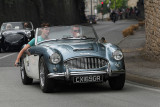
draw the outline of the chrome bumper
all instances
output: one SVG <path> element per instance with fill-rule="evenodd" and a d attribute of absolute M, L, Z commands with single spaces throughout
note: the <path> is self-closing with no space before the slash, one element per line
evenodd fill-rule
<path fill-rule="evenodd" d="M 119 74 L 125 73 L 125 70 L 117 71 L 111 71 L 110 65 L 106 70 L 102 71 L 72 71 L 70 72 L 69 68 L 65 67 L 67 68 L 66 71 L 67 72 L 59 73 L 50 73 L 48 74 L 48 78 L 52 78 L 65 77 L 63 78 L 68 79 L 72 76 L 77 76 L 92 75 L 104 75 L 113 76 Z"/>
<path fill-rule="evenodd" d="M 82 72 L 78 71 L 79 72 L 75 71 L 77 72 L 71 72 L 57 73 L 50 73 L 48 74 L 48 78 L 52 78 L 61 77 L 66 77 L 64 78 L 69 79 L 70 76 L 76 76 L 89 75 L 101 75 L 108 74 L 107 71 L 80 71 Z"/>

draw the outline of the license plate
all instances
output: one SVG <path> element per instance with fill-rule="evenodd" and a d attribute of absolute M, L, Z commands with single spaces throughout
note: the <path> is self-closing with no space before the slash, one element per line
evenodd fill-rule
<path fill-rule="evenodd" d="M 76 83 L 83 83 L 96 82 L 102 82 L 103 78 L 102 80 L 102 75 L 93 75 L 91 76 L 77 76 L 73 78 L 73 82 Z"/>

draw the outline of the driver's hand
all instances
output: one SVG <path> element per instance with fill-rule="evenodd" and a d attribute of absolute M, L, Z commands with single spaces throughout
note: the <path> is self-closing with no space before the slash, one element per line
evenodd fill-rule
<path fill-rule="evenodd" d="M 14 66 L 18 67 L 20 65 L 19 61 L 15 61 L 15 62 Z"/>

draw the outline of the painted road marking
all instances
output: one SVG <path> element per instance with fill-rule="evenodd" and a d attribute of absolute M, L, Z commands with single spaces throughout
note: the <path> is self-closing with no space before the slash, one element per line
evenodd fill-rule
<path fill-rule="evenodd" d="M 138 88 L 144 89 L 147 90 L 156 92 L 160 93 L 160 89 L 157 89 L 153 87 L 154 88 L 149 88 L 151 87 L 137 85 L 133 83 L 134 84 L 130 83 L 125 83 L 126 85 L 131 86 Z"/>
<path fill-rule="evenodd" d="M 5 58 L 13 55 L 17 53 L 11 53 L 13 54 L 9 54 L 2 57 L 0 57 L 0 59 L 4 59 Z"/>

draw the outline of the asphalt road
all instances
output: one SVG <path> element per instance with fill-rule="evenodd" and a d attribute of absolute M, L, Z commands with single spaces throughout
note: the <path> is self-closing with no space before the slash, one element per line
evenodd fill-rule
<path fill-rule="evenodd" d="M 47 93 L 42 93 L 39 86 L 39 82 L 35 81 L 32 85 L 22 85 L 20 77 L 19 68 L 11 67 L 1 67 L 0 70 L 0 107 L 159 107 L 160 103 L 160 91 L 159 89 L 151 88 L 153 87 L 142 86 L 138 84 L 126 82 L 124 89 L 119 91 L 114 91 L 110 89 L 107 83 L 103 84 L 81 85 L 71 85 L 61 84 L 61 86 L 58 86 L 58 90 L 56 93 L 52 93 L 46 94 Z"/>
<path fill-rule="evenodd" d="M 107 21 L 102 21 L 97 23 L 99 24 L 95 24 L 94 27 L 95 28 L 97 33 L 99 37 L 99 40 L 101 37 L 105 37 L 106 41 L 114 44 L 118 44 L 123 38 L 122 31 L 123 30 L 133 24 L 137 24 L 138 22 L 135 20 L 129 20 L 131 21 L 126 20 L 122 20 L 120 21 L 116 21 L 116 23 L 114 23 L 110 21 L 109 22 Z"/>
<path fill-rule="evenodd" d="M 40 89 L 39 82 L 35 80 L 33 84 L 31 85 L 23 85 L 21 81 L 19 69 L 20 68 L 14 67 L 14 62 L 17 56 L 17 52 L 11 53 L 13 52 L 9 53 L 0 53 L 0 107 L 56 107 L 160 107 L 160 89 L 156 89 L 152 87 L 144 86 L 134 83 L 126 82 L 124 89 L 119 91 L 114 91 L 109 88 L 108 83 L 98 84 L 92 84 L 90 85 L 86 84 L 76 85 L 64 84 L 60 84 L 60 86 L 58 86 L 58 90 L 56 93 L 52 93 L 46 94 L 47 93 L 42 93 Z M 136 21 L 130 21 L 122 20 L 124 21 L 119 21 L 114 24 L 115 23 L 109 22 L 100 22 L 96 25 L 94 25 L 94 26 L 98 33 L 100 37 L 104 36 L 107 40 L 109 42 L 117 44 L 119 41 L 123 39 L 121 32 L 124 28 L 128 27 L 129 25 L 137 23 Z"/>

